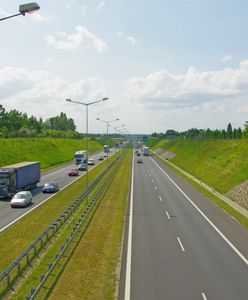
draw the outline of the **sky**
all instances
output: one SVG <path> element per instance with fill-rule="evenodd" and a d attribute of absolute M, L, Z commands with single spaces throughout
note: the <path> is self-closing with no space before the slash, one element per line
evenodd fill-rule
<path fill-rule="evenodd" d="M 224 129 L 230 121 L 233 127 L 242 127 L 248 119 L 248 0 L 80 0 L 36 0 L 40 7 L 38 12 L 5 20 L 0 22 L 0 102 L 7 111 L 13 109 L 45 119 L 55 116 L 63 112 L 69 117 L 74 119 L 78 131 L 85 132 L 85 106 L 66 102 L 66 98 L 87 103 L 108 96 L 109 100 L 89 106 L 89 133 L 106 133 L 106 124 L 95 119 L 109 121 L 120 119 L 110 124 L 114 127 L 124 126 L 130 133 L 149 134 L 153 132 L 164 132 L 169 129 L 183 131 L 191 128 L 212 129 Z M 19 5 L 27 2 L 11 0 L 7 1 L 0 0 L 0 18 L 18 13 Z M 116 132 L 113 128 L 109 132 Z"/>

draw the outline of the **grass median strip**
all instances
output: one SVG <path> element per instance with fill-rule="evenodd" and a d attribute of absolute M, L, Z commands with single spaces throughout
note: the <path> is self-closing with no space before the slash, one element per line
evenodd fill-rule
<path fill-rule="evenodd" d="M 9 228 L 0 235 L 0 274 L 7 267 L 39 236 L 72 202 L 85 188 L 85 175 L 67 188 L 61 191 L 39 208 L 31 213 Z M 93 182 L 94 179 L 106 168 L 106 164 L 102 163 L 89 172 L 89 183 Z M 110 161 L 115 158 L 111 157 Z"/>
<path fill-rule="evenodd" d="M 62 273 L 52 275 L 59 276 L 56 286 L 46 286 L 47 290 L 51 289 L 48 294 L 50 294 L 49 299 L 115 299 L 116 283 L 118 279 L 116 272 L 120 257 L 121 246 L 127 203 L 128 192 L 131 170 L 131 161 L 132 155 L 130 151 L 124 160 L 108 191 L 107 191 L 86 232 L 83 239 L 79 242 L 71 258 L 65 267 Z"/>

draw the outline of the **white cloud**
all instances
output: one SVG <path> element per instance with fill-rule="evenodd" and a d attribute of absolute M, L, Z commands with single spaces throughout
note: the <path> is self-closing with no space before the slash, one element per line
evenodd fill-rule
<path fill-rule="evenodd" d="M 101 53 L 105 51 L 107 49 L 107 45 L 102 39 L 98 38 L 95 34 L 91 32 L 85 27 L 79 25 L 75 27 L 75 32 L 71 34 L 61 33 L 57 33 L 56 37 L 52 35 L 47 35 L 46 34 L 45 39 L 48 44 L 49 45 L 53 46 L 58 49 L 75 49 L 81 47 L 87 49 L 94 49 L 97 53 Z M 63 39 L 60 38 L 62 37 Z"/>
<path fill-rule="evenodd" d="M 5 17 L 9 15 L 8 13 L 1 8 L 0 9 L 0 16 Z"/>
<path fill-rule="evenodd" d="M 101 9 L 104 5 L 104 1 L 100 1 L 97 6 L 96 8 L 97 10 Z"/>
<path fill-rule="evenodd" d="M 127 84 L 128 88 L 128 95 L 130 95 L 130 99 L 139 103 L 145 106 L 151 106 L 160 108 L 164 107 L 179 108 L 193 107 L 215 101 L 220 102 L 224 100 L 243 95 L 248 95 L 248 61 L 242 61 L 237 69 L 233 69 L 227 68 L 222 70 L 212 71 L 198 71 L 195 67 L 190 67 L 186 73 L 178 75 L 172 74 L 166 70 L 162 70 L 149 74 L 145 77 L 133 78 L 129 80 Z"/>
<path fill-rule="evenodd" d="M 121 38 L 125 39 L 129 44 L 134 45 L 136 44 L 136 40 L 133 36 L 129 36 L 121 32 L 117 32 L 116 35 Z"/>
<path fill-rule="evenodd" d="M 222 57 L 222 62 L 226 62 L 232 60 L 232 55 L 231 54 L 227 54 Z"/>
<path fill-rule="evenodd" d="M 72 105 L 65 102 L 65 98 L 71 98 L 75 100 L 90 99 L 100 99 L 106 95 L 105 86 L 104 82 L 95 78 L 87 78 L 73 82 L 69 82 L 62 79 L 54 77 L 47 72 L 41 71 L 31 71 L 21 68 L 8 68 L 0 69 L 0 102 L 7 110 L 16 109 L 29 115 L 46 118 L 57 115 L 62 111 L 67 112 L 74 118 L 81 131 L 82 117 L 81 111 L 77 105 Z"/>

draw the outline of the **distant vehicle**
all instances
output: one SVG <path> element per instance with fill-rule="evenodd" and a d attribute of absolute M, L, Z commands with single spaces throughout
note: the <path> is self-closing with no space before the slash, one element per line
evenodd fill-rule
<path fill-rule="evenodd" d="M 47 184 L 46 182 L 42 190 L 43 193 L 54 193 L 58 191 L 59 189 L 58 184 L 55 182 L 48 182 Z"/>
<path fill-rule="evenodd" d="M 137 156 L 140 156 L 140 152 L 137 152 Z"/>
<path fill-rule="evenodd" d="M 104 153 L 109 153 L 110 152 L 109 145 L 104 145 Z"/>
<path fill-rule="evenodd" d="M 79 171 L 76 169 L 72 169 L 68 172 L 68 176 L 79 176 Z"/>
<path fill-rule="evenodd" d="M 104 159 L 103 155 L 102 157 L 101 155 L 98 159 L 98 161 L 103 161 Z"/>
<path fill-rule="evenodd" d="M 79 171 L 86 171 L 87 169 L 87 164 L 85 163 L 83 163 L 79 165 L 78 168 Z"/>
<path fill-rule="evenodd" d="M 138 158 L 137 161 L 137 163 L 143 163 L 142 158 Z"/>
<path fill-rule="evenodd" d="M 87 151 L 85 150 L 79 150 L 81 151 L 76 151 L 74 155 L 75 160 L 75 164 L 78 165 L 82 163 L 87 163 L 88 158 Z"/>
<path fill-rule="evenodd" d="M 95 165 L 95 163 L 94 159 L 89 159 L 88 161 L 88 165 Z"/>
<path fill-rule="evenodd" d="M 32 202 L 32 193 L 29 191 L 21 191 L 14 195 L 10 202 L 11 207 L 24 207 L 28 205 Z"/>
<path fill-rule="evenodd" d="M 31 189 L 36 188 L 37 184 L 40 180 L 40 162 L 24 162 L 10 165 L 0 168 L 0 198 L 10 198 L 14 196 L 18 192 L 23 190 L 27 190 Z"/>
<path fill-rule="evenodd" d="M 149 156 L 149 147 L 144 147 L 143 150 L 143 155 L 145 156 Z"/>

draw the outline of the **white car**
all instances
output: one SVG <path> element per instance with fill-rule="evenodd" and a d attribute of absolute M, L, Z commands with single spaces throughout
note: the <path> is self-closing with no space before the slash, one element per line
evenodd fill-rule
<path fill-rule="evenodd" d="M 88 165 L 95 165 L 95 163 L 94 159 L 89 159 L 88 161 Z"/>
<path fill-rule="evenodd" d="M 28 205 L 32 202 L 32 193 L 29 191 L 22 191 L 15 194 L 15 196 L 11 199 L 10 203 L 11 207 L 24 207 Z"/>

